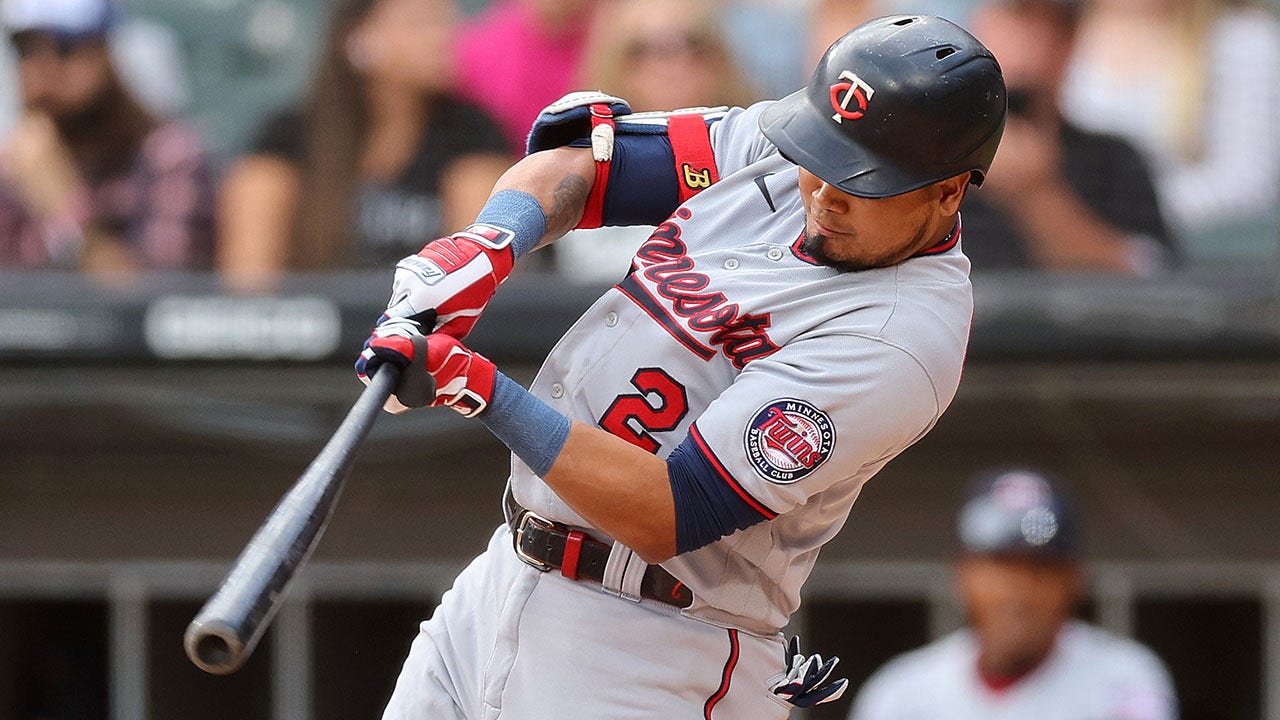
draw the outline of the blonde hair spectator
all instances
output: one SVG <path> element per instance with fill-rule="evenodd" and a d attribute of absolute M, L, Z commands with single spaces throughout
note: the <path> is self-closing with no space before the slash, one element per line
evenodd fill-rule
<path fill-rule="evenodd" d="M 720 31 L 718 7 L 710 0 L 614 0 L 601 7 L 586 54 L 581 87 L 600 89 L 626 99 L 636 112 L 663 111 L 700 106 L 745 106 L 754 99 Z M 633 254 L 653 228 L 649 226 L 630 226 L 571 232 L 554 247 L 555 264 L 565 277 L 577 282 L 614 282 L 624 274 Z"/>
<path fill-rule="evenodd" d="M 717 5 L 709 0 L 614 0 L 604 7 L 592 32 L 583 69 L 582 86 L 604 90 L 627 100 L 636 111 L 667 110 L 696 106 L 745 106 L 757 98 L 744 79 L 721 33 Z"/>
<path fill-rule="evenodd" d="M 1147 152 L 1153 163 L 1162 204 L 1173 227 L 1182 235 L 1190 255 L 1208 259 L 1276 252 L 1276 210 L 1280 195 L 1280 138 L 1273 121 L 1280 109 L 1280 25 L 1269 11 L 1255 3 L 1236 0 L 1096 0 L 1088 5 L 1075 57 L 1064 88 L 1064 111 L 1080 126 L 1125 137 Z"/>

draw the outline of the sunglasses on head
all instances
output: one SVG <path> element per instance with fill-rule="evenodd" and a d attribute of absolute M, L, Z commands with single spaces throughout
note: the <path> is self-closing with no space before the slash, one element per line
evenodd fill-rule
<path fill-rule="evenodd" d="M 10 34 L 10 41 L 19 59 L 25 59 L 44 49 L 50 49 L 60 58 L 66 58 L 85 45 L 99 41 L 101 37 L 90 34 L 72 34 L 39 30 L 24 30 Z"/>

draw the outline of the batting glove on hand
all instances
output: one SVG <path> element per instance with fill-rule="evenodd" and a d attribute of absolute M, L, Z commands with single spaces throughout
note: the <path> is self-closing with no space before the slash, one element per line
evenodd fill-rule
<path fill-rule="evenodd" d="M 833 656 L 825 662 L 816 654 L 806 657 L 800 652 L 798 636 L 792 636 L 784 651 L 784 661 L 787 667 L 787 673 L 770 687 L 771 691 L 797 707 L 804 708 L 836 700 L 841 697 L 848 685 L 848 681 L 845 677 L 832 681 L 831 674 L 839 661 L 838 657 Z"/>
<path fill-rule="evenodd" d="M 440 333 L 424 336 L 417 322 L 403 318 L 396 318 L 384 322 L 375 329 L 356 363 L 357 376 L 367 384 L 380 365 L 390 362 L 403 368 L 396 390 L 383 407 L 387 411 L 398 415 L 417 406 L 447 406 L 467 417 L 474 417 L 487 407 L 492 396 L 496 372 L 494 364 L 482 355 L 465 347 L 454 337 Z"/>
<path fill-rule="evenodd" d="M 418 253 L 402 259 L 396 266 L 391 297 L 379 323 L 392 318 L 407 318 L 418 321 L 427 332 L 442 332 L 461 339 L 468 334 L 500 284 L 509 276 L 515 259 L 510 243 L 515 233 L 503 228 L 477 223 L 460 232 L 430 242 Z"/>

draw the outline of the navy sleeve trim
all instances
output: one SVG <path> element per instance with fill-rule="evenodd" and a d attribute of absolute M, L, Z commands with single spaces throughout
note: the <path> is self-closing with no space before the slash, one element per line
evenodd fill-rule
<path fill-rule="evenodd" d="M 700 433 L 696 425 L 691 426 L 689 438 L 696 444 L 699 450 L 714 469 L 718 477 L 727 485 L 745 502 L 767 519 L 771 520 L 777 517 L 778 513 L 774 512 L 754 498 L 737 482 L 716 456 Z"/>
<path fill-rule="evenodd" d="M 675 503 L 677 553 L 681 554 L 695 550 L 739 530 L 778 516 L 753 498 L 737 484 L 707 446 L 694 426 L 685 440 L 671 454 L 667 460 L 669 478 Z"/>

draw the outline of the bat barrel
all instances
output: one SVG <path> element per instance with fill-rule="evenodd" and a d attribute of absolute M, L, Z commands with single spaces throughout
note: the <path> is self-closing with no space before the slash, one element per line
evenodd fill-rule
<path fill-rule="evenodd" d="M 184 636 L 184 647 L 190 660 L 201 669 L 214 674 L 230 674 L 244 665 L 279 607 L 286 588 L 300 566 L 309 558 L 330 518 L 357 451 L 398 379 L 399 369 L 390 365 L 382 366 L 317 457 L 278 504 L 247 545 L 218 589 L 189 625 Z"/>

